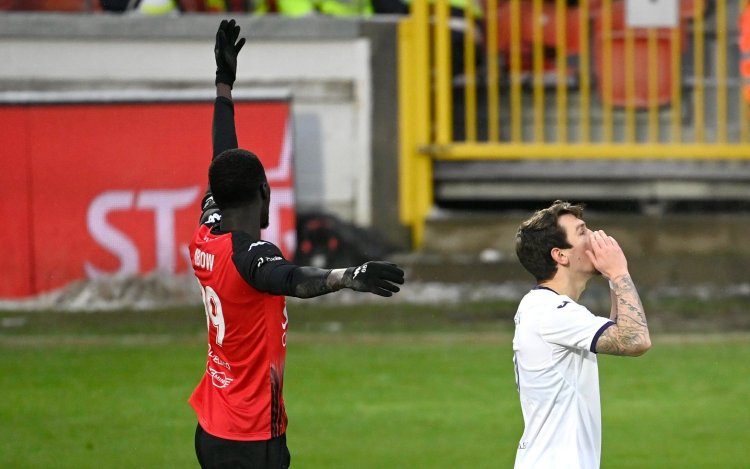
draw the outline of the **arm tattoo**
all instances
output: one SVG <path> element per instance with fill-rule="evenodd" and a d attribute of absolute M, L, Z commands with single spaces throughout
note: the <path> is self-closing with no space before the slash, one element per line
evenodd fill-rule
<path fill-rule="evenodd" d="M 614 280 L 614 287 L 613 291 L 616 298 L 616 309 L 614 305 L 612 319 L 617 324 L 613 327 L 609 327 L 601 336 L 596 345 L 596 352 L 615 355 L 639 355 L 645 352 L 650 345 L 650 338 L 644 309 L 634 283 L 629 275 L 624 275 Z"/>

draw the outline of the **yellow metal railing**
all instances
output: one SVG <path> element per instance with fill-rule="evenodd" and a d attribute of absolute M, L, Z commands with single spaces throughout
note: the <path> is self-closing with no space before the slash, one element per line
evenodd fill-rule
<path fill-rule="evenodd" d="M 727 160 L 750 159 L 750 134 L 745 106 L 729 107 L 729 100 L 743 100 L 736 72 L 728 69 L 727 55 L 735 45 L 736 19 L 728 17 L 728 0 L 715 0 L 715 24 L 707 24 L 706 0 L 692 0 L 692 6 L 681 7 L 675 28 L 631 28 L 625 23 L 624 0 L 580 0 L 577 6 L 568 6 L 565 0 L 482 0 L 483 9 L 467 0 L 462 20 L 463 44 L 463 107 L 453 103 L 455 78 L 452 71 L 451 29 L 456 27 L 449 0 L 413 0 L 410 15 L 399 24 L 400 178 L 401 221 L 412 228 L 414 246 L 421 245 L 424 221 L 433 203 L 432 161 L 437 160 L 600 159 L 692 159 Z M 454 119 L 457 115 L 463 118 L 463 128 L 454 129 Z M 714 57 L 712 68 L 705 66 L 707 57 Z M 748 0 L 738 0 L 737 8 L 743 8 Z M 715 32 L 707 42 L 707 26 Z M 453 137 L 459 132 L 464 136 L 459 142 Z M 683 122 L 685 109 L 691 117 Z"/>

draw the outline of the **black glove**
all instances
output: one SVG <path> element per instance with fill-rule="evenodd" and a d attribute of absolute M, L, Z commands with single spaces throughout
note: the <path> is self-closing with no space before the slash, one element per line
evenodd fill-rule
<path fill-rule="evenodd" d="M 344 273 L 342 281 L 345 287 L 362 292 L 370 292 L 382 296 L 389 297 L 401 289 L 393 283 L 404 284 L 404 272 L 396 265 L 392 263 L 377 261 L 370 261 L 358 267 L 349 267 Z"/>
<path fill-rule="evenodd" d="M 232 87 L 236 78 L 237 60 L 237 56 L 245 43 L 245 38 L 238 39 L 240 32 L 240 27 L 236 24 L 234 19 L 229 21 L 225 20 L 221 22 L 216 35 L 216 41 L 214 50 L 217 68 L 215 84 L 224 83 Z"/>

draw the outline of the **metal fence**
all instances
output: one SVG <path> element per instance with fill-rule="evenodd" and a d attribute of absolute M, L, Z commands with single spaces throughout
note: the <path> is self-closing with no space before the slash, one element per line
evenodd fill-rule
<path fill-rule="evenodd" d="M 748 116 L 739 76 L 737 40 L 738 17 L 747 2 L 680 0 L 673 27 L 630 27 L 625 0 L 580 0 L 572 6 L 564 0 L 488 0 L 482 5 L 468 3 L 462 10 L 451 8 L 447 0 L 413 0 L 410 15 L 399 26 L 399 82 L 401 174 L 401 220 L 413 228 L 413 242 L 418 247 L 422 241 L 424 220 L 433 204 L 432 163 L 438 161 L 507 160 L 750 160 Z"/>

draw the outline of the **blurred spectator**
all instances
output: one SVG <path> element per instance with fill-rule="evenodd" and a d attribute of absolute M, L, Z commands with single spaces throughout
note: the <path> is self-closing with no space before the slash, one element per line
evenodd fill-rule
<path fill-rule="evenodd" d="M 409 14 L 409 10 L 410 8 L 408 4 L 401 0 L 372 0 L 373 8 L 374 13 L 379 14 L 401 14 L 405 15 Z"/>
<path fill-rule="evenodd" d="M 276 4 L 278 9 L 278 13 L 285 16 L 298 17 L 320 14 L 338 17 L 357 16 L 369 16 L 373 14 L 373 5 L 371 0 L 276 0 Z"/>
<path fill-rule="evenodd" d="M 0 11 L 37 11 L 60 12 L 80 12 L 97 11 L 100 9 L 98 0 L 0 0 Z"/>
<path fill-rule="evenodd" d="M 260 14 L 271 13 L 277 13 L 285 16 L 298 17 L 319 14 L 334 16 L 368 16 L 374 13 L 372 0 L 201 0 L 98 0 L 105 11 L 119 12 L 132 11 L 138 11 L 145 14 L 156 15 L 177 12 L 239 12 Z M 402 12 L 408 13 L 408 8 L 398 0 L 374 0 L 381 3 L 388 2 L 394 5 L 400 4 Z M 2 2 L 11 0 L 0 0 Z"/>

